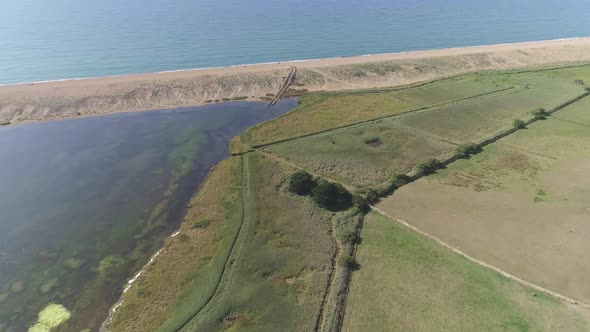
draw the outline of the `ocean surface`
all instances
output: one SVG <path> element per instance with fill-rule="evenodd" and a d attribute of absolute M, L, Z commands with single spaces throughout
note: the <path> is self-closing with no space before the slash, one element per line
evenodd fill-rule
<path fill-rule="evenodd" d="M 254 63 L 355 55 L 573 37 L 590 35 L 590 4 L 588 0 L 361 0 L 251 0 L 103 0 L 99 1 L 61 0 L 0 0 L 0 84 L 101 76 Z"/>
<path fill-rule="evenodd" d="M 64 330 L 68 331 L 95 330 L 107 316 L 108 310 L 119 298 L 126 281 L 143 266 L 162 245 L 164 238 L 176 230 L 184 215 L 186 205 L 211 167 L 227 156 L 229 138 L 258 123 L 283 114 L 298 104 L 295 99 L 284 99 L 271 108 L 264 102 L 233 102 L 170 110 L 118 114 L 98 117 L 0 127 L 0 316 L 0 331 L 26 331 L 35 321 L 39 312 L 50 303 L 60 304 L 74 313 Z"/>

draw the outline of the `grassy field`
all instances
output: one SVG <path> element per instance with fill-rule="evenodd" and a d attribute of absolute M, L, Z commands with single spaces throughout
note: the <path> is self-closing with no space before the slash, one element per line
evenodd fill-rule
<path fill-rule="evenodd" d="M 288 193 L 284 187 L 284 181 L 293 170 L 259 154 L 249 154 L 244 157 L 247 164 L 248 187 L 245 199 L 246 222 L 250 228 L 245 230 L 243 245 L 222 292 L 218 294 L 207 308 L 183 329 L 189 331 L 199 330 L 206 331 L 225 330 L 258 331 L 296 330 L 303 331 L 313 330 L 320 310 L 331 269 L 331 258 L 337 248 L 330 233 L 332 214 L 315 206 L 309 198 L 298 197 Z"/>
<path fill-rule="evenodd" d="M 590 87 L 590 65 L 585 65 L 571 66 L 571 67 L 542 71 L 542 74 L 552 77 L 563 79 L 564 81 L 573 83 L 587 87 Z"/>
<path fill-rule="evenodd" d="M 505 94 L 489 96 L 458 104 L 444 107 L 431 111 L 405 117 L 399 121 L 409 126 L 439 136 L 457 143 L 477 142 L 513 126 L 514 119 L 529 118 L 532 111 L 542 108 L 549 110 L 586 92 L 581 86 L 555 79 L 550 78 L 534 73 L 525 74 L 515 74 L 511 78 L 520 82 L 520 88 Z"/>
<path fill-rule="evenodd" d="M 242 136 L 245 141 L 252 145 L 259 145 L 304 135 L 372 119 L 399 114 L 414 110 L 448 103 L 509 88 L 511 82 L 496 81 L 482 78 L 478 75 L 466 75 L 460 77 L 438 81 L 416 87 L 389 89 L 362 90 L 356 92 L 334 93 L 317 93 L 306 96 L 301 99 L 301 105 L 291 112 L 274 120 L 261 124 L 250 129 Z"/>
<path fill-rule="evenodd" d="M 590 201 L 590 133 L 587 126 L 551 117 L 547 120 L 539 121 L 485 148 L 483 152 L 467 160 L 460 160 L 435 174 L 402 188 L 381 203 L 380 207 L 394 216 L 400 218 L 482 260 L 531 282 L 584 302 L 590 302 L 590 288 L 587 281 L 590 276 L 590 264 L 581 258 L 590 248 L 587 236 L 590 232 L 588 221 Z M 557 112 L 555 116 L 576 120 L 587 104 L 587 99 Z"/>
<path fill-rule="evenodd" d="M 277 141 L 289 137 L 296 136 L 292 131 L 302 133 L 324 130 L 320 133 L 267 146 L 265 150 L 281 156 L 316 173 L 356 187 L 367 187 L 379 185 L 391 178 L 394 173 L 407 172 L 419 163 L 429 158 L 445 159 L 453 154 L 457 145 L 473 142 L 479 142 L 512 128 L 515 119 L 532 119 L 531 111 L 542 109 L 550 110 L 584 93 L 585 87 L 572 81 L 548 75 L 543 71 L 525 72 L 493 72 L 473 74 L 427 84 L 423 86 L 390 91 L 384 90 L 367 91 L 348 94 L 341 93 L 315 94 L 305 97 L 300 107 L 285 116 L 250 129 L 242 138 L 256 143 Z M 394 96 L 412 106 L 399 112 L 385 106 L 384 98 Z M 481 96 L 485 86 L 490 89 L 511 88 L 500 92 Z M 435 104 L 435 100 L 445 105 L 409 112 L 408 110 Z M 376 113 L 399 115 L 366 122 L 362 122 L 377 117 Z M 335 113 L 333 120 L 323 122 L 323 115 Z M 361 124 L 338 128 L 344 124 L 357 123 Z M 353 111 L 365 108 L 370 111 Z"/>
<path fill-rule="evenodd" d="M 553 115 L 554 118 L 571 122 L 587 126 L 590 126 L 590 99 L 586 98 L 568 107 L 567 111 L 561 111 Z"/>
<path fill-rule="evenodd" d="M 343 331 L 563 331 L 587 331 L 589 327 L 586 313 L 574 307 L 570 307 L 546 295 L 524 287 L 492 271 L 475 264 L 392 220 L 375 213 L 370 213 L 367 217 L 363 229 L 362 240 L 357 253 L 357 260 L 361 268 L 353 274 Z"/>
<path fill-rule="evenodd" d="M 411 170 L 414 165 L 430 157 L 444 158 L 451 155 L 455 151 L 456 146 L 405 129 L 395 122 L 390 120 L 382 120 L 377 122 L 329 132 L 269 146 L 265 150 L 281 156 L 321 175 L 358 187 L 368 187 L 378 185 L 390 179 L 397 173 L 405 173 Z"/>

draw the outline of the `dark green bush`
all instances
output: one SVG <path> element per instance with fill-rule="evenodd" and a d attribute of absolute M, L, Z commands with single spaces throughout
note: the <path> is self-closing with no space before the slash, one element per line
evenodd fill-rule
<path fill-rule="evenodd" d="M 366 193 L 366 199 L 369 204 L 375 203 L 378 199 L 379 199 L 380 195 L 378 191 L 374 189 L 368 189 Z"/>
<path fill-rule="evenodd" d="M 358 263 L 357 263 L 353 257 L 346 255 L 342 255 L 344 256 L 340 256 L 338 260 L 338 264 L 343 267 L 352 270 L 357 270 L 359 267 Z"/>
<path fill-rule="evenodd" d="M 340 211 L 348 209 L 352 204 L 352 195 L 340 184 L 325 181 L 318 183 L 312 191 L 312 199 L 321 207 L 331 211 Z"/>
<path fill-rule="evenodd" d="M 378 142 L 380 141 L 379 137 L 367 137 L 369 138 L 365 138 L 364 141 L 365 144 L 369 144 L 373 143 Z"/>
<path fill-rule="evenodd" d="M 397 174 L 393 176 L 391 183 L 393 187 L 393 189 L 396 189 L 405 185 L 411 182 L 413 180 L 408 175 L 404 174 Z"/>
<path fill-rule="evenodd" d="M 515 119 L 517 120 L 514 120 L 513 125 L 515 128 L 521 129 L 525 129 L 526 127 L 526 126 L 525 122 L 519 119 Z"/>
<path fill-rule="evenodd" d="M 437 171 L 439 169 L 444 168 L 444 166 L 439 160 L 432 158 L 421 163 L 416 167 L 417 175 L 422 176 L 428 175 L 433 173 Z"/>
<path fill-rule="evenodd" d="M 474 143 L 466 143 L 468 144 L 463 144 L 457 147 L 456 152 L 457 156 L 461 158 L 465 158 L 478 153 L 482 150 L 480 146 Z"/>
<path fill-rule="evenodd" d="M 364 212 L 368 211 L 369 207 L 369 203 L 368 201 L 363 195 L 355 194 L 352 199 L 352 204 L 356 207 L 362 212 Z"/>
<path fill-rule="evenodd" d="M 316 183 L 313 178 L 312 175 L 305 171 L 299 170 L 291 175 L 289 181 L 289 191 L 298 195 L 309 195 L 312 191 L 316 185 Z"/>
<path fill-rule="evenodd" d="M 540 108 L 532 112 L 533 115 L 536 120 L 542 120 L 546 119 L 549 114 L 548 114 L 544 108 Z"/>
<path fill-rule="evenodd" d="M 353 231 L 346 231 L 342 236 L 342 242 L 345 244 L 352 245 L 356 244 L 358 239 L 357 232 Z"/>

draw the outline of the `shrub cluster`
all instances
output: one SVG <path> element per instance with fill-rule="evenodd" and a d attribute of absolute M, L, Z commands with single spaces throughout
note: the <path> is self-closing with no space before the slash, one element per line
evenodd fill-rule
<path fill-rule="evenodd" d="M 459 146 L 456 150 L 456 153 L 459 158 L 466 158 L 472 155 L 474 155 L 482 151 L 482 148 L 478 145 L 474 143 L 466 143 L 468 144 L 463 144 Z"/>
<path fill-rule="evenodd" d="M 374 143 L 380 141 L 379 137 L 367 137 L 369 138 L 365 138 L 364 141 L 365 144 L 369 144 Z"/>
<path fill-rule="evenodd" d="M 360 267 L 359 266 L 355 259 L 352 257 L 348 255 L 343 255 L 338 258 L 338 265 L 351 270 L 356 270 Z"/>
<path fill-rule="evenodd" d="M 311 194 L 313 201 L 321 207 L 331 211 L 340 211 L 345 210 L 351 207 L 353 203 L 353 195 L 340 184 L 326 181 L 321 181 L 318 183 L 314 180 L 313 176 L 305 171 L 301 170 L 292 174 L 289 179 L 289 191 L 295 194 L 305 196 Z"/>
<path fill-rule="evenodd" d="M 312 175 L 305 171 L 299 170 L 291 175 L 289 182 L 289 191 L 298 195 L 309 195 L 315 187 L 316 183 L 313 178 Z"/>
<path fill-rule="evenodd" d="M 431 174 L 435 172 L 439 169 L 444 168 L 444 165 L 438 160 L 433 158 L 425 161 L 417 165 L 416 170 L 418 176 L 423 176 Z"/>
<path fill-rule="evenodd" d="M 540 108 L 532 112 L 533 115 L 536 120 L 542 120 L 546 119 L 549 115 L 544 108 Z"/>
<path fill-rule="evenodd" d="M 395 174 L 391 182 L 391 184 L 394 190 L 407 184 L 411 182 L 413 180 L 408 175 L 404 174 Z"/>
<path fill-rule="evenodd" d="M 396 174 L 390 180 L 383 184 L 369 189 L 367 188 L 361 189 L 353 198 L 353 204 L 363 210 L 369 207 L 365 205 L 373 204 L 377 202 L 379 198 L 388 195 L 392 193 L 397 189 L 411 182 L 412 178 L 405 174 Z"/>
<path fill-rule="evenodd" d="M 342 242 L 345 244 L 352 245 L 357 244 L 358 240 L 358 237 L 356 232 L 352 230 L 350 231 L 348 231 L 343 234 L 342 235 Z"/>
<path fill-rule="evenodd" d="M 321 207 L 331 211 L 341 211 L 350 208 L 352 204 L 352 196 L 350 192 L 340 184 L 326 181 L 321 181 L 312 191 L 312 197 L 315 203 Z"/>
<path fill-rule="evenodd" d="M 526 127 L 526 125 L 524 121 L 519 119 L 515 119 L 517 120 L 514 120 L 513 125 L 515 128 L 521 129 L 525 129 Z"/>

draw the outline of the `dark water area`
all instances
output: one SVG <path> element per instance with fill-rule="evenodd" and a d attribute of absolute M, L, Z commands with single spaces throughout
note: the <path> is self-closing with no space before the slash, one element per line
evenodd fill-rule
<path fill-rule="evenodd" d="M 0 128 L 0 331 L 26 331 L 37 319 L 38 313 L 51 303 L 63 305 L 73 315 L 62 329 L 76 331 L 88 328 L 95 330 L 106 316 L 109 308 L 119 297 L 126 280 L 141 268 L 178 226 L 184 215 L 185 206 L 213 165 L 228 156 L 228 140 L 251 126 L 285 113 L 298 104 L 295 99 L 287 99 L 270 108 L 259 102 L 236 102 L 181 109 L 119 114 L 99 117 L 32 124 Z"/>

